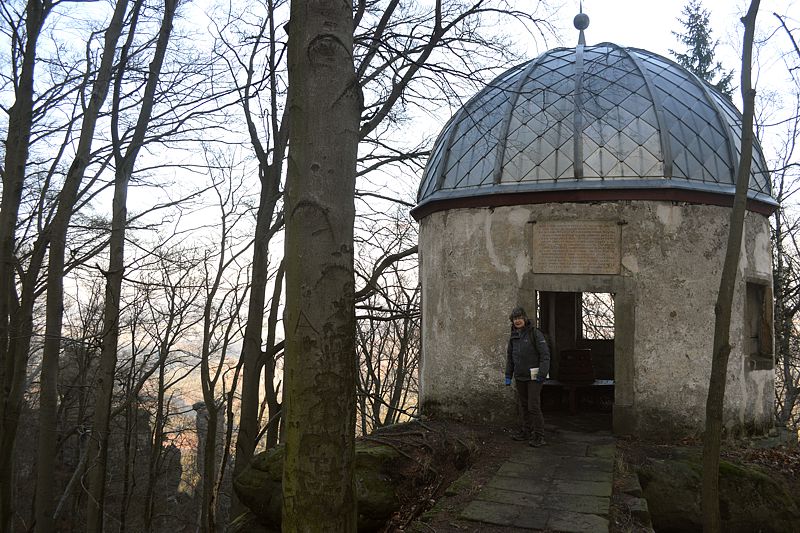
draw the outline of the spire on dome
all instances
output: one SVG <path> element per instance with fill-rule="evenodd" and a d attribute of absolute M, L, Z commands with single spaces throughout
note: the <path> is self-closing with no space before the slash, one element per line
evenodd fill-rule
<path fill-rule="evenodd" d="M 578 45 L 586 46 L 584 31 L 589 25 L 589 19 L 588 15 L 584 14 L 582 10 L 582 2 L 581 0 L 579 10 L 580 8 L 579 14 L 574 17 L 573 23 L 576 29 L 580 30 Z"/>

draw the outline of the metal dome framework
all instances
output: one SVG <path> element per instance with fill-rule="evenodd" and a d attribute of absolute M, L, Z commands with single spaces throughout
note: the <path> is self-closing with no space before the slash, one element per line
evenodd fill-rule
<path fill-rule="evenodd" d="M 503 73 L 469 101 L 449 120 L 435 144 L 420 185 L 414 216 L 419 219 L 432 212 L 456 206 L 490 206 L 553 201 L 620 199 L 666 199 L 730 206 L 735 189 L 735 177 L 740 155 L 741 115 L 731 102 L 709 85 L 674 62 L 645 50 L 604 44 L 555 49 Z M 765 159 L 757 142 L 754 146 L 748 197 L 748 208 L 768 215 L 776 208 Z"/>

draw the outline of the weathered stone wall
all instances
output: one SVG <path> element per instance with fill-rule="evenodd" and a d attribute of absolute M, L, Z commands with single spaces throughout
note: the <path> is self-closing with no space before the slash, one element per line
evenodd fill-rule
<path fill-rule="evenodd" d="M 606 291 L 617 293 L 615 368 L 616 387 L 615 428 L 636 433 L 696 434 L 702 430 L 713 337 L 714 307 L 725 250 L 729 209 L 720 207 L 662 202 L 627 201 L 586 204 L 543 204 L 513 207 L 460 209 L 433 213 L 421 221 L 420 240 L 423 328 L 423 358 L 421 370 L 421 399 L 424 411 L 484 420 L 510 419 L 514 414 L 512 391 L 502 383 L 508 329 L 508 312 L 519 303 L 533 311 L 535 290 Z M 773 370 L 750 370 L 744 349 L 744 280 L 771 285 L 771 262 L 768 219 L 750 212 L 747 217 L 745 251 L 740 266 L 732 320 L 732 343 L 726 399 L 726 426 L 730 431 L 761 429 L 772 425 Z M 532 227 L 539 221 L 615 221 L 621 224 L 621 268 L 618 275 L 532 274 Z"/>

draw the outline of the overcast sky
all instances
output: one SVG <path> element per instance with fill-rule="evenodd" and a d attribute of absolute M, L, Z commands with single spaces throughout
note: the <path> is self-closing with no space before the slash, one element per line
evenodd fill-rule
<path fill-rule="evenodd" d="M 583 9 L 590 19 L 590 25 L 586 32 L 587 44 L 610 42 L 623 46 L 642 48 L 670 58 L 669 49 L 678 49 L 676 38 L 671 32 L 683 30 L 678 20 L 687 0 L 584 0 Z M 712 13 L 710 19 L 713 37 L 720 41 L 716 52 L 727 68 L 735 68 L 738 73 L 740 39 L 742 25 L 739 19 L 749 6 L 748 0 L 702 0 L 702 6 Z M 768 31 L 776 26 L 778 22 L 772 12 L 792 18 L 800 23 L 800 2 L 793 0 L 762 0 L 757 21 L 760 31 Z M 578 13 L 579 0 L 566 0 L 559 12 L 558 24 L 563 30 L 564 45 L 571 46 L 577 43 L 577 32 L 572 23 L 573 16 Z"/>

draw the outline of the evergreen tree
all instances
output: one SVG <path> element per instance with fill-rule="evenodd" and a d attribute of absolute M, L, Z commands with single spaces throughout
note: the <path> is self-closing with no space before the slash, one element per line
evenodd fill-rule
<path fill-rule="evenodd" d="M 700 0 L 689 0 L 682 10 L 683 18 L 678 19 L 685 31 L 682 33 L 672 32 L 685 47 L 685 52 L 681 53 L 671 50 L 669 51 L 680 65 L 708 82 L 723 94 L 730 99 L 734 90 L 732 83 L 734 72 L 724 70 L 720 62 L 715 60 L 715 51 L 718 41 L 712 40 L 711 31 L 709 27 L 709 11 L 703 8 Z M 717 81 L 713 80 L 718 77 Z"/>

